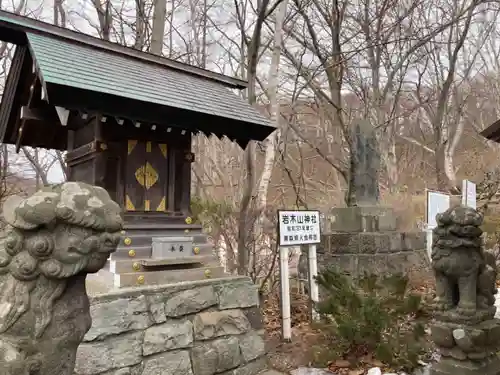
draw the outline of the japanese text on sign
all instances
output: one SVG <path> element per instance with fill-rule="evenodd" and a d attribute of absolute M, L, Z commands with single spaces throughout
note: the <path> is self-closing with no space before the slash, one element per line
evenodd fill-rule
<path fill-rule="evenodd" d="M 279 229 L 279 246 L 291 246 L 305 244 L 316 244 L 320 242 L 320 226 L 319 211 L 278 211 Z"/>

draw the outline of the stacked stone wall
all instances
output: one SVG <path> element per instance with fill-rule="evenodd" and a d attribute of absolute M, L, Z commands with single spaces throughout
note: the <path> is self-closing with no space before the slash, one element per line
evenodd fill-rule
<path fill-rule="evenodd" d="M 262 321 L 258 303 L 257 289 L 247 277 L 231 278 L 182 283 L 162 286 L 134 288 L 91 297 L 92 326 L 78 350 L 75 375 L 255 375 L 266 368 Z"/>
<path fill-rule="evenodd" d="M 335 266 L 352 275 L 361 275 L 365 272 L 370 273 L 415 273 L 430 274 L 430 265 L 426 249 L 426 234 L 422 232 L 409 233 L 395 232 L 355 232 L 347 233 L 331 233 L 322 235 L 322 241 L 318 249 L 318 263 L 320 267 Z"/>

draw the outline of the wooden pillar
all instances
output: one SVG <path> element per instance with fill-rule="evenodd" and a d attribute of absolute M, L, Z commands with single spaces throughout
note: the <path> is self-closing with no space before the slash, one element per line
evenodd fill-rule
<path fill-rule="evenodd" d="M 75 149 L 75 131 L 73 130 L 68 130 L 67 135 L 67 151 L 71 151 Z"/>
<path fill-rule="evenodd" d="M 115 144 L 108 143 L 106 136 L 103 132 L 102 126 L 102 117 L 99 115 L 90 119 L 75 130 L 68 131 L 68 151 L 66 158 L 68 169 L 68 179 L 72 181 L 80 181 L 103 187 L 107 190 L 112 198 L 116 200 L 120 198 L 117 187 L 117 182 L 119 178 L 120 168 L 119 162 L 121 149 Z M 72 121 L 80 121 L 76 117 Z"/>
<path fill-rule="evenodd" d="M 183 158 L 181 166 L 181 171 L 182 189 L 180 207 L 181 212 L 189 216 L 191 212 L 190 202 L 191 196 L 191 165 L 194 159 L 194 154 L 190 152 L 183 152 Z"/>
<path fill-rule="evenodd" d="M 176 169 L 177 163 L 177 159 L 180 155 L 176 150 L 169 147 L 168 166 L 168 175 L 167 198 L 167 211 L 172 212 L 176 212 L 176 189 L 177 167 Z"/>
<path fill-rule="evenodd" d="M 103 137 L 102 127 L 102 123 L 103 115 L 97 115 L 94 121 L 94 139 L 96 147 L 96 156 L 94 159 L 93 167 L 94 173 L 94 184 L 101 187 L 106 188 L 105 183 L 106 172 L 106 167 L 107 145 Z"/>
<path fill-rule="evenodd" d="M 179 212 L 185 215 L 190 215 L 191 211 L 190 202 L 191 204 L 191 165 L 194 159 L 194 154 L 191 153 L 191 136 L 190 135 L 184 135 L 182 139 L 177 143 L 175 148 L 173 147 L 174 160 L 172 162 L 175 167 L 175 175 L 173 178 L 173 184 L 168 185 L 173 185 L 174 193 L 174 211 Z"/>

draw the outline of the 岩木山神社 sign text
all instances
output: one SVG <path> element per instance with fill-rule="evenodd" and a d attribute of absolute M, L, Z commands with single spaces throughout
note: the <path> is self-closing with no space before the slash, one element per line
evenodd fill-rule
<path fill-rule="evenodd" d="M 279 226 L 278 224 L 279 238 L 279 246 L 292 246 L 306 244 L 316 244 L 320 242 L 320 216 L 319 211 L 300 210 L 294 211 L 280 211 L 278 213 Z"/>

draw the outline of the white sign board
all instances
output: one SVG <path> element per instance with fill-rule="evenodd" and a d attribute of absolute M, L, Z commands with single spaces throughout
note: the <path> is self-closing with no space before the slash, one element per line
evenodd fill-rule
<path fill-rule="evenodd" d="M 279 246 L 293 246 L 305 244 L 315 244 L 320 243 L 320 215 L 319 211 L 302 210 L 292 211 L 280 211 L 278 213 L 278 228 Z"/>
<path fill-rule="evenodd" d="M 450 196 L 444 193 L 429 191 L 427 191 L 427 229 L 431 230 L 437 227 L 436 216 L 438 213 L 442 213 L 450 208 Z"/>
<path fill-rule="evenodd" d="M 444 193 L 429 191 L 427 191 L 427 205 L 426 209 L 427 223 L 427 250 L 429 258 L 432 262 L 431 256 L 432 250 L 432 240 L 433 242 L 432 229 L 437 228 L 436 216 L 438 213 L 442 213 L 447 210 L 450 206 L 450 196 Z"/>
<path fill-rule="evenodd" d="M 472 182 L 467 180 L 463 180 L 462 183 L 462 205 L 475 209 L 477 208 L 476 197 L 476 184 Z"/>

